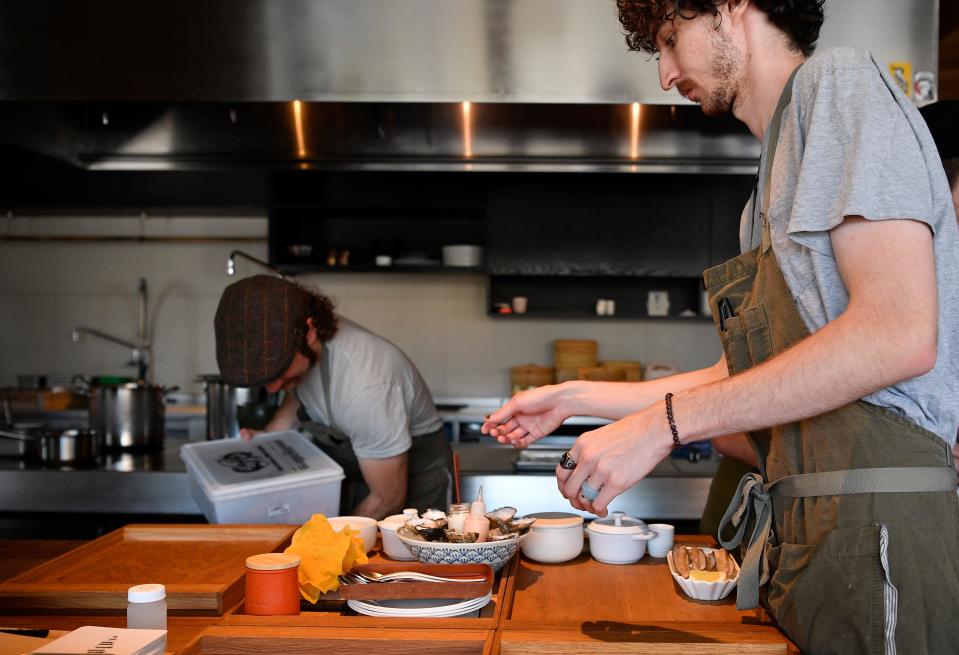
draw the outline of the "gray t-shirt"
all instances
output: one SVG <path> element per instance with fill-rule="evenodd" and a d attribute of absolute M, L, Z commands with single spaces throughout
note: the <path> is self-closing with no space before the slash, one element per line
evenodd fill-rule
<path fill-rule="evenodd" d="M 835 261 L 829 231 L 852 214 L 872 220 L 909 219 L 925 222 L 932 229 L 938 292 L 938 358 L 932 371 L 920 377 L 909 379 L 865 397 L 864 401 L 893 410 L 954 444 L 959 420 L 959 230 L 948 183 L 934 142 L 918 110 L 864 49 L 837 48 L 822 51 L 809 58 L 794 77 L 792 102 L 784 112 L 773 168 L 770 207 L 772 247 L 798 309 L 809 331 L 813 333 L 844 312 L 849 298 Z M 741 248 L 744 252 L 758 245 L 762 234 L 759 225 L 753 225 L 752 199 L 744 210 L 740 231 Z M 765 170 L 760 170 L 758 197 L 762 199 Z M 762 148 L 765 154 L 769 136 L 767 131 Z"/>
<path fill-rule="evenodd" d="M 380 459 L 394 456 L 410 450 L 413 438 L 435 432 L 443 425 L 427 385 L 414 365 L 397 346 L 347 319 L 338 316 L 339 329 L 336 335 L 322 347 L 321 362 L 314 365 L 295 392 L 312 421 L 337 429 L 349 437 L 356 456 L 365 459 Z M 326 401 L 321 364 L 324 360 L 329 367 L 329 407 Z"/>

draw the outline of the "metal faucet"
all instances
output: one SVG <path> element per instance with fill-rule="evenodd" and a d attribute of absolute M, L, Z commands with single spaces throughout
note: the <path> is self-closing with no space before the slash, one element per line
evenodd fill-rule
<path fill-rule="evenodd" d="M 110 342 L 131 350 L 131 365 L 137 366 L 137 381 L 145 383 L 149 382 L 147 378 L 152 352 L 152 344 L 148 336 L 147 291 L 147 284 L 145 278 L 140 278 L 138 285 L 138 321 L 136 342 L 127 341 L 93 328 L 79 326 L 74 328 L 72 332 L 72 339 L 75 343 L 80 341 L 83 334 L 95 337 Z"/>
<path fill-rule="evenodd" d="M 268 263 L 239 250 L 235 250 L 230 253 L 228 260 L 226 269 L 227 275 L 233 276 L 236 272 L 235 261 L 236 257 L 241 257 L 253 263 L 258 265 L 283 279 L 286 279 L 286 275 L 278 269 Z"/>

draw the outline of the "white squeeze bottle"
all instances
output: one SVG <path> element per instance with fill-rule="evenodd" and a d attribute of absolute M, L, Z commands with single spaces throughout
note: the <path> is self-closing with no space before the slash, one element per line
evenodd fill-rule
<path fill-rule="evenodd" d="M 489 520 L 485 515 L 486 507 L 482 497 L 482 488 L 481 486 L 476 499 L 470 506 L 470 512 L 465 520 L 463 529 L 464 533 L 478 533 L 477 543 L 487 541 L 490 524 Z"/>

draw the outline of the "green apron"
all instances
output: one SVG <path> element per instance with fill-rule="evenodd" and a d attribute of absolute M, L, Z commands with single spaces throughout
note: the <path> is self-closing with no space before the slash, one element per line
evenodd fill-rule
<path fill-rule="evenodd" d="M 949 447 L 941 438 L 887 409 L 857 401 L 819 416 L 749 434 L 762 473 L 745 475 L 720 525 L 720 542 L 728 548 L 746 548 L 737 591 L 737 608 L 748 609 L 762 601 L 784 631 L 805 653 L 948 653 L 959 652 L 959 501 Z M 762 245 L 704 273 L 705 284 L 731 376 L 779 354 L 809 335 L 772 251 L 767 213 L 772 165 L 783 111 L 792 98 L 790 77 L 771 125 L 764 195 L 760 210 Z"/>
<path fill-rule="evenodd" d="M 421 511 L 432 508 L 447 511 L 451 499 L 453 459 L 451 447 L 443 429 L 434 432 L 412 437 L 412 444 L 409 452 L 407 491 L 404 507 L 414 507 Z M 371 492 L 365 482 L 349 437 L 336 427 L 323 425 L 313 421 L 301 405 L 298 415 L 303 429 L 310 433 L 316 445 L 343 467 L 345 476 L 340 499 L 340 515 L 347 515 Z M 328 362 L 321 356 L 319 364 L 323 383 L 326 414 L 334 424 L 330 394 L 330 377 Z"/>

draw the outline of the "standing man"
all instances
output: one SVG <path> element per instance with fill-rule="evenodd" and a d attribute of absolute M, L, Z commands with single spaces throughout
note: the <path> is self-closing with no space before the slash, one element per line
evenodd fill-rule
<path fill-rule="evenodd" d="M 503 442 L 524 446 L 552 430 L 567 415 L 584 413 L 622 419 L 580 437 L 557 472 L 559 488 L 574 507 L 604 516 L 611 500 L 643 478 L 673 448 L 688 441 L 746 432 L 761 473 L 744 477 L 724 521 L 736 535 L 723 545 L 746 547 L 736 598 L 739 608 L 755 607 L 760 599 L 804 653 L 937 653 L 956 651 L 959 629 L 959 501 L 950 450 L 959 422 L 959 236 L 948 186 L 932 140 L 917 110 L 864 50 L 834 49 L 811 56 L 823 17 L 822 0 L 616 0 L 629 48 L 657 54 L 661 81 L 712 114 L 733 112 L 763 144 L 757 187 L 743 213 L 740 235 L 743 255 L 705 272 L 705 282 L 725 357 L 713 367 L 639 386 L 568 383 L 520 394 L 491 416 L 484 428 Z"/>
<path fill-rule="evenodd" d="M 346 474 L 340 512 L 380 519 L 409 507 L 447 509 L 451 486 L 452 453 L 428 387 L 411 361 L 393 343 L 334 313 L 331 299 L 275 276 L 259 275 L 240 280 L 224 289 L 215 317 L 217 361 L 224 379 L 235 386 L 265 385 L 269 392 L 288 392 L 266 431 L 290 430 L 300 425 L 312 434 L 314 442 L 342 466 Z"/>

